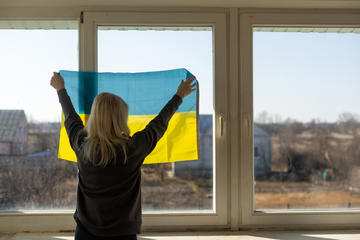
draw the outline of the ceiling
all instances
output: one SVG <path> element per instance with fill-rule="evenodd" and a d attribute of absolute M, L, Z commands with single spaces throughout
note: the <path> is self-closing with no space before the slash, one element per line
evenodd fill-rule
<path fill-rule="evenodd" d="M 63 7 L 85 7 L 108 6 L 139 7 L 230 7 L 253 8 L 335 8 L 356 9 L 360 9 L 360 0 L 0 0 L 0 7 L 52 7 L 56 6 Z"/>

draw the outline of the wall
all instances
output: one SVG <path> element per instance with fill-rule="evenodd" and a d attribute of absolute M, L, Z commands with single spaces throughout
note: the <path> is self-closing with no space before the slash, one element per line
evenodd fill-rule
<path fill-rule="evenodd" d="M 0 155 L 10 155 L 11 153 L 11 143 L 9 142 L 0 142 Z"/>

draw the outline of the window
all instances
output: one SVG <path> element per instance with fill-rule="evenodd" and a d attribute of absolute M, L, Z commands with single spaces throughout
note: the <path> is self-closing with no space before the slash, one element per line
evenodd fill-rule
<path fill-rule="evenodd" d="M 356 86 L 355 76 L 359 74 L 356 64 L 359 59 L 358 34 L 360 24 L 357 18 L 345 13 L 315 13 L 311 11 L 273 13 L 269 12 L 263 13 L 240 13 L 240 43 L 241 111 L 241 171 L 242 219 L 244 225 L 279 226 L 311 226 L 315 224 L 325 226 L 356 226 L 359 213 L 354 195 L 349 205 L 349 188 L 345 188 L 344 180 L 340 180 L 338 172 L 343 166 L 330 171 L 329 165 L 349 142 L 346 138 L 339 139 L 338 116 L 345 112 L 357 113 L 353 106 L 357 97 L 353 92 Z M 259 155 L 264 154 L 263 162 L 257 170 L 254 152 L 260 141 L 262 147 Z M 321 145 L 323 150 L 327 143 L 332 147 L 331 151 L 322 151 L 320 158 L 314 154 Z M 345 193 L 335 201 L 330 203 L 329 198 L 340 192 Z M 317 201 L 302 198 L 307 195 L 317 197 Z M 277 195 L 276 200 L 270 197 Z M 330 176 L 338 178 L 330 180 Z"/>
<path fill-rule="evenodd" d="M 84 43 L 80 50 L 80 69 L 88 71 L 131 71 L 136 72 L 140 71 L 161 70 L 182 66 L 202 78 L 205 83 L 199 88 L 214 92 L 202 95 L 211 102 L 204 103 L 204 108 L 200 107 L 200 114 L 213 112 L 213 131 L 209 128 L 213 134 L 213 138 L 205 137 L 205 142 L 213 142 L 212 176 L 205 176 L 208 181 L 201 183 L 187 179 L 182 180 L 176 176 L 171 178 L 171 168 L 166 169 L 165 165 L 143 167 L 144 175 L 160 177 L 160 183 L 153 182 L 158 186 L 147 188 L 164 195 L 164 189 L 172 186 L 172 181 L 176 187 L 183 183 L 182 194 L 189 194 L 197 199 L 189 202 L 176 200 L 179 206 L 169 205 L 172 201 L 164 201 L 157 203 L 153 200 L 144 199 L 145 207 L 143 216 L 144 228 L 148 227 L 152 229 L 157 226 L 174 226 L 178 227 L 189 226 L 203 226 L 216 224 L 220 226 L 225 226 L 227 222 L 227 197 L 226 176 L 228 155 L 226 151 L 227 136 L 226 131 L 220 131 L 219 117 L 227 114 L 226 95 L 227 88 L 226 67 L 226 40 L 225 13 L 168 13 L 164 12 L 156 13 L 148 12 L 144 13 L 112 12 L 103 13 L 99 12 L 85 12 L 84 17 L 84 23 L 80 36 L 84 37 L 79 41 Z M 168 36 L 171 40 L 176 36 L 183 39 L 187 32 L 193 37 L 210 36 L 205 38 L 204 46 L 199 47 L 199 53 L 194 55 L 193 60 L 177 59 L 174 63 L 169 50 L 166 54 L 155 41 L 161 36 Z M 111 50 L 115 53 L 131 50 L 130 54 L 124 55 L 124 59 L 133 64 L 130 66 L 120 60 L 116 62 L 111 60 L 116 57 L 105 43 L 110 44 Z M 188 53 L 189 49 L 196 47 L 197 39 L 183 40 L 187 45 L 177 41 L 179 48 Z M 205 64 L 211 72 L 202 73 L 193 61 L 204 57 Z M 160 39 L 166 49 L 174 51 L 183 58 L 183 54 L 179 52 L 173 42 L 165 43 Z M 160 56 L 167 56 L 167 63 L 162 59 L 156 60 L 155 56 L 149 61 L 142 61 L 141 57 L 147 58 L 158 51 Z M 121 42 L 123 37 L 123 42 L 129 42 L 128 49 L 118 44 L 114 44 L 106 35 L 111 35 Z M 161 174 L 152 174 L 157 171 L 170 172 L 170 175 L 163 175 L 164 181 L 168 181 L 169 187 L 161 182 Z M 148 42 L 141 39 L 136 39 L 139 44 L 133 40 L 135 35 L 149 38 Z M 143 46 L 149 46 L 149 42 L 153 44 L 141 53 L 135 48 L 144 49 Z M 111 53 L 106 58 L 103 54 L 107 52 Z M 134 55 L 138 59 L 133 59 Z M 202 97 L 200 92 L 200 102 Z"/>
<path fill-rule="evenodd" d="M 173 163 L 142 165 L 142 195 L 143 207 L 144 211 L 155 210 L 213 210 L 213 114 L 213 58 L 212 27 L 198 27 L 186 28 L 156 27 L 98 26 L 98 72 L 137 72 L 156 71 L 185 68 L 198 78 L 200 89 L 200 117 L 199 121 L 200 127 L 200 159 L 195 161 L 182 161 Z"/>
<path fill-rule="evenodd" d="M 56 92 L 48 85 L 53 72 L 63 69 L 78 70 L 78 38 L 77 23 L 69 21 L 0 21 L 0 39 L 1 51 L 0 60 L 2 81 L 0 100 L 0 211 L 14 211 L 48 209 L 73 209 L 75 205 L 77 177 L 76 163 L 57 159 L 57 153 L 61 114 L 61 109 Z"/>
<path fill-rule="evenodd" d="M 357 90 L 360 86 L 358 79 L 360 72 L 358 65 L 360 61 L 360 29 L 350 28 L 284 28 L 258 27 L 253 29 L 254 65 L 254 142 L 264 150 L 258 157 L 255 145 L 254 167 L 256 183 L 255 188 L 255 209 L 281 209 L 356 208 L 360 207 L 360 199 L 358 195 L 360 163 L 358 159 L 360 152 L 358 148 L 360 136 L 360 113 L 357 103 L 359 102 Z"/>
<path fill-rule="evenodd" d="M 211 63 L 212 68 L 208 74 L 212 86 L 208 90 L 212 91 L 212 98 L 207 107 L 213 111 L 213 137 L 205 137 L 205 144 L 213 143 L 213 149 L 212 153 L 213 159 L 212 173 L 213 179 L 209 177 L 211 186 L 207 183 L 201 186 L 183 181 L 185 188 L 198 189 L 203 188 L 196 197 L 205 195 L 205 191 L 209 192 L 206 205 L 199 201 L 200 197 L 192 204 L 184 205 L 177 207 L 162 206 L 158 209 L 152 201 L 143 215 L 143 229 L 152 228 L 150 229 L 161 228 L 194 229 L 207 226 L 216 226 L 224 229 L 228 223 L 228 189 L 226 185 L 227 181 L 228 155 L 226 151 L 228 135 L 226 129 L 226 118 L 222 117 L 227 115 L 227 97 L 228 81 L 226 69 L 227 56 L 226 45 L 226 13 L 212 12 L 181 13 L 177 12 L 169 13 L 164 11 L 160 12 L 122 12 L 84 12 L 79 31 L 79 71 L 98 71 L 98 59 L 100 67 L 102 61 L 101 54 L 101 41 L 98 31 L 102 26 L 109 27 L 129 26 L 134 27 L 143 26 L 148 27 L 160 26 L 182 28 L 200 28 L 204 30 L 212 29 L 211 36 L 212 51 L 204 53 L 214 57 L 205 58 Z M 74 230 L 73 210 L 62 211 L 47 211 L 27 211 L 19 208 L 16 213 L 0 213 L 1 229 L 8 231 L 49 231 Z M 62 62 L 60 64 L 62 69 L 77 70 L 76 65 L 67 65 Z M 69 191 L 67 196 L 71 198 L 76 186 L 69 184 L 68 186 L 74 190 Z M 49 90 L 49 81 L 51 74 L 45 76 L 44 82 Z M 69 45 L 68 50 L 73 53 L 77 51 Z M 59 69 L 57 65 L 52 69 L 46 70 L 51 72 Z M 63 11 L 54 17 L 63 18 Z M 43 28 L 54 27 L 51 22 Z M 70 22 L 66 22 L 62 27 L 67 28 Z M 64 35 L 57 37 L 64 42 Z M 225 122 L 225 126 L 221 125 L 219 119 Z M 27 25 L 36 28 L 36 24 Z M 143 71 L 141 68 L 131 71 Z M 79 16 L 72 15 L 74 20 Z M 113 70 L 121 71 L 120 67 Z M 71 64 L 70 60 L 66 59 L 67 63 Z M 200 109 L 201 114 L 206 112 Z M 115 52 L 117 46 L 113 45 Z M 61 160 L 62 164 L 67 162 Z M 75 39 L 78 34 L 74 34 Z M 20 224 L 12 224 L 15 222 Z"/>
<path fill-rule="evenodd" d="M 294 34 L 290 32 L 284 33 L 284 25 L 288 28 L 303 28 L 315 32 L 321 29 L 331 29 L 335 27 L 346 32 L 336 35 L 342 37 L 348 34 L 347 29 L 351 28 L 358 32 L 360 25 L 357 11 L 319 10 L 293 10 L 227 9 L 202 10 L 191 12 L 175 12 L 146 10 L 127 12 L 84 12 L 84 21 L 79 30 L 79 69 L 85 71 L 97 71 L 102 64 L 100 31 L 102 27 L 115 27 L 110 31 L 122 32 L 117 28 L 127 26 L 132 30 L 139 27 L 203 27 L 212 29 L 213 59 L 213 150 L 213 183 L 212 210 L 200 210 L 196 207 L 192 209 L 156 208 L 152 205 L 145 212 L 143 218 L 143 229 L 225 229 L 231 225 L 231 229 L 258 227 L 296 228 L 303 227 L 358 227 L 359 209 L 354 203 L 350 205 L 344 204 L 340 208 L 328 205 L 321 208 L 313 208 L 285 203 L 275 208 L 267 208 L 256 200 L 257 188 L 266 181 L 278 181 L 288 177 L 285 169 L 277 175 L 272 174 L 280 165 L 272 161 L 266 161 L 277 155 L 276 145 L 261 125 L 266 124 L 270 112 L 274 122 L 283 121 L 290 111 L 277 112 L 284 115 L 282 119 L 277 117 L 269 108 L 260 108 L 257 94 L 262 85 L 256 85 L 260 76 L 255 72 L 259 66 L 256 62 L 259 43 L 255 41 L 260 38 L 261 29 L 265 35 L 269 33 L 268 27 L 280 31 L 279 34 Z M 74 223 L 72 217 L 73 210 L 57 212 L 52 211 L 30 212 L 18 208 L 12 208 L 18 213 L 0 213 L 0 231 L 47 231 L 74 230 Z M 60 27 L 51 21 L 48 25 L 39 27 L 39 20 L 25 26 L 35 29 Z M 5 153 L 12 151 L 13 145 L 0 141 L 0 157 Z M 318 176 L 320 180 L 330 178 L 332 172 L 325 170 Z M 77 70 L 75 60 L 73 65 L 60 64 L 68 69 Z M 53 13 L 63 19 L 64 13 L 60 10 Z M 66 16 L 72 15 L 73 19 L 79 18 L 78 14 L 66 12 Z M 11 64 L 15 73 L 19 72 L 16 66 L 21 59 L 15 64 Z M 346 59 L 349 63 L 358 62 L 358 58 Z M 282 69 L 280 65 L 269 68 L 269 73 L 275 69 Z M 292 87 L 294 95 L 303 93 Z M 265 91 L 265 95 L 274 96 L 273 92 Z M 49 76 L 45 76 L 44 81 L 47 86 Z M 1 109 L 16 107 L 2 105 Z M 66 29 L 68 22 L 59 26 Z M 295 110 L 302 112 L 297 103 Z M 273 90 L 277 83 L 268 87 Z M 347 48 L 343 44 L 336 48 Z M 7 88 L 6 92 L 16 92 Z M 322 70 L 318 68 L 311 68 L 315 71 Z M 328 71 L 341 71 L 336 68 Z M 359 48 L 353 47 L 354 53 Z M 288 84 L 284 88 L 292 88 Z M 267 114 L 259 114 L 266 110 Z M 353 95 L 347 94 L 347 99 Z M 263 173 L 271 172 L 269 176 Z M 319 63 L 313 62 L 314 67 Z M 141 28 L 136 32 L 143 32 Z M 326 91 L 319 91 L 322 95 Z M 13 23 L 12 27 L 19 26 Z M 288 167 L 287 163 L 281 166 Z M 25 25 L 20 25 L 23 30 Z M 76 24 L 72 29 L 77 29 Z M 162 31 L 168 32 L 168 28 Z M 233 140 L 239 144 L 233 144 Z M 270 187 L 271 192 L 275 188 Z"/>

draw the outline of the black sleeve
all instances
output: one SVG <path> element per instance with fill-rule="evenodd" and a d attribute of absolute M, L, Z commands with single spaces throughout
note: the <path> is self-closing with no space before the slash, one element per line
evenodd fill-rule
<path fill-rule="evenodd" d="M 67 93 L 66 89 L 62 89 L 58 91 L 58 93 L 59 101 L 62 107 L 63 112 L 65 117 L 65 121 L 64 124 L 69 138 L 70 144 L 73 150 L 76 152 L 84 140 L 86 136 L 83 123 L 79 116 L 76 112 L 74 108 L 70 98 Z"/>
<path fill-rule="evenodd" d="M 171 100 L 167 103 L 156 117 L 149 122 L 145 129 L 134 134 L 133 138 L 136 139 L 137 145 L 138 147 L 143 148 L 144 153 L 145 157 L 154 149 L 157 143 L 163 135 L 167 129 L 169 120 L 170 120 L 182 102 L 182 98 L 177 95 L 174 95 Z"/>

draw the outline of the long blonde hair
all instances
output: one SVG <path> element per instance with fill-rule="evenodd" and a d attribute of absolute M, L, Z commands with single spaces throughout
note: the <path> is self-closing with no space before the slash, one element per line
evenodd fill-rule
<path fill-rule="evenodd" d="M 85 127 L 87 134 L 84 147 L 84 158 L 96 166 L 106 166 L 113 160 L 115 164 L 117 156 L 117 147 L 121 145 L 124 155 L 124 165 L 127 161 L 127 157 L 125 145 L 129 139 L 130 131 L 127 124 L 128 118 L 128 106 L 124 100 L 114 94 L 108 93 L 100 93 L 94 100 L 91 110 L 90 116 Z"/>

